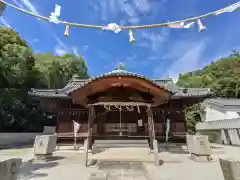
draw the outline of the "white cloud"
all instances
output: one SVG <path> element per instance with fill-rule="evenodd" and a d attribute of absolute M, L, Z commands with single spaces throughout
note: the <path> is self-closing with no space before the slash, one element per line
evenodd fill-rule
<path fill-rule="evenodd" d="M 12 0 L 14 4 L 23 9 L 24 9 L 24 6 L 17 0 Z"/>
<path fill-rule="evenodd" d="M 165 42 L 167 42 L 169 34 L 169 30 L 167 29 L 162 28 L 161 30 L 153 32 L 143 31 L 142 30 L 139 34 L 135 34 L 137 35 L 136 39 L 137 39 L 135 44 L 138 46 L 142 47 L 146 47 L 150 49 L 153 53 L 159 53 L 161 51 L 162 47 L 163 46 Z"/>
<path fill-rule="evenodd" d="M 94 10 L 101 14 L 101 16 L 102 20 L 106 20 L 110 18 L 113 19 L 115 18 L 117 20 L 121 15 L 122 20 L 128 21 L 128 22 L 132 24 L 136 24 L 140 22 L 140 20 L 139 16 L 151 11 L 153 7 L 156 3 L 149 0 L 135 0 L 131 1 L 127 0 L 96 0 L 98 1 L 91 2 L 90 5 Z M 154 9 L 156 8 L 155 6 Z"/>
<path fill-rule="evenodd" d="M 65 44 L 66 43 L 62 43 L 64 42 L 60 39 L 55 35 L 54 34 L 54 38 L 57 42 L 57 44 L 54 48 L 54 54 L 61 56 L 63 55 L 71 52 L 71 49 L 68 48 Z"/>
<path fill-rule="evenodd" d="M 68 53 L 68 51 L 65 51 L 67 50 L 62 47 L 57 45 L 54 49 L 54 54 L 58 55 L 59 56 L 63 56 L 63 55 Z"/>
<path fill-rule="evenodd" d="M 86 45 L 84 46 L 83 47 L 83 51 L 87 51 L 89 47 Z"/>
<path fill-rule="evenodd" d="M 21 5 L 22 4 L 30 11 L 34 13 L 39 14 L 39 13 L 34 5 L 28 0 L 19 0 L 21 1 Z"/>
<path fill-rule="evenodd" d="M 33 39 L 32 40 L 33 43 L 38 43 L 39 41 L 39 39 L 37 38 L 35 38 Z"/>
<path fill-rule="evenodd" d="M 131 17 L 133 18 L 128 19 L 128 23 L 129 22 L 132 24 L 136 24 L 140 22 L 140 19 L 136 17 Z"/>
<path fill-rule="evenodd" d="M 138 11 L 143 12 L 149 12 L 151 8 L 151 4 L 150 4 L 149 0 L 134 0 L 134 4 L 135 4 Z"/>
<path fill-rule="evenodd" d="M 98 49 L 96 52 L 98 58 L 101 59 L 113 59 L 113 56 L 109 53 L 101 49 Z"/>
<path fill-rule="evenodd" d="M 75 56 L 79 56 L 78 49 L 77 47 L 73 47 L 72 49 L 73 53 Z"/>
<path fill-rule="evenodd" d="M 122 6 L 122 11 L 123 11 L 130 17 L 136 17 L 137 15 L 137 13 L 134 7 L 130 4 L 127 4 L 127 3 Z"/>
<path fill-rule="evenodd" d="M 14 4 L 23 9 L 26 9 L 36 14 L 40 14 L 39 13 L 35 6 L 28 0 L 12 0 Z"/>
<path fill-rule="evenodd" d="M 79 55 L 83 56 L 80 54 L 79 53 L 79 48 L 75 46 L 71 46 L 71 47 L 66 45 L 62 40 L 55 35 L 54 34 L 54 38 L 57 42 L 57 44 L 54 48 L 54 54 L 58 55 L 59 56 L 63 56 L 65 54 L 70 53 L 76 55 L 74 56 L 79 56 Z M 86 44 L 85 46 L 83 46 L 80 50 L 81 53 L 85 52 L 89 48 Z"/>
<path fill-rule="evenodd" d="M 176 53 L 174 51 L 178 51 L 178 49 L 173 48 L 173 54 L 182 54 L 177 60 L 172 63 L 166 73 L 167 74 L 176 81 L 178 79 L 178 75 L 183 72 L 187 72 L 198 69 L 198 68 L 202 67 L 202 54 L 206 47 L 207 41 L 205 40 L 203 40 L 197 43 L 195 42 L 188 43 L 190 42 L 184 43 L 182 43 L 182 46 L 184 46 L 187 48 L 186 51 Z"/>
<path fill-rule="evenodd" d="M 139 16 L 136 8 L 134 4 L 127 3 L 126 1 L 121 2 L 121 0 L 119 0 L 118 7 L 120 9 L 115 12 L 119 12 L 119 11 L 123 13 L 127 16 L 127 21 L 133 24 L 135 24 L 139 23 L 140 19 L 137 17 Z"/>
<path fill-rule="evenodd" d="M 0 23 L 6 27 L 8 28 L 12 28 L 10 24 L 2 17 L 0 17 Z"/>

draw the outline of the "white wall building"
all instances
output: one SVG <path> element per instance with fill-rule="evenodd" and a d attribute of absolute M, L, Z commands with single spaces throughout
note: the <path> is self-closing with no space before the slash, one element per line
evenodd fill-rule
<path fill-rule="evenodd" d="M 206 134 L 210 136 L 213 141 L 217 141 L 219 143 L 235 145 L 240 145 L 240 99 L 208 99 L 203 102 L 203 106 L 205 107 L 204 112 L 205 112 L 202 118 L 202 122 L 198 123 L 197 122 L 196 129 L 199 134 Z"/>

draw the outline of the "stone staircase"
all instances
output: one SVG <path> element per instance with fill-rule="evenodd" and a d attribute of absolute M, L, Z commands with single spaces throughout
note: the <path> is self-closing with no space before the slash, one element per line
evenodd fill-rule
<path fill-rule="evenodd" d="M 132 139 L 134 140 L 127 139 L 129 140 L 121 140 L 115 139 L 117 140 L 95 140 L 93 145 L 93 149 L 100 148 L 100 149 L 109 148 L 130 148 L 128 147 L 135 148 L 149 148 L 149 144 L 147 138 L 146 140 Z"/>

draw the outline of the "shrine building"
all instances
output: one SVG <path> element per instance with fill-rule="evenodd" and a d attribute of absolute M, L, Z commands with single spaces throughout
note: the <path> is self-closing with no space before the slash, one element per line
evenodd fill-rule
<path fill-rule="evenodd" d="M 92 139 L 132 139 L 136 138 L 143 139 L 148 139 L 152 143 L 152 139 L 165 140 L 166 118 L 169 118 L 171 122 L 170 135 L 170 141 L 175 142 L 181 142 L 185 141 L 185 136 L 187 131 L 185 122 L 184 109 L 186 107 L 200 102 L 214 94 L 208 88 L 184 88 L 176 86 L 170 78 L 164 79 L 150 79 L 142 75 L 126 71 L 121 65 L 116 70 L 97 76 L 86 79 L 81 79 L 74 77 L 70 80 L 66 86 L 61 89 L 32 89 L 30 95 L 39 100 L 45 112 L 50 112 L 56 115 L 56 132 L 59 139 L 71 139 L 74 137 L 73 126 L 73 120 L 77 122 L 81 125 L 77 135 L 78 138 L 82 140 L 91 135 Z"/>

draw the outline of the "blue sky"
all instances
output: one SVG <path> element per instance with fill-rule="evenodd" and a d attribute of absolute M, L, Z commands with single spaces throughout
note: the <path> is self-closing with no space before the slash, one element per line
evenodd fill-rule
<path fill-rule="evenodd" d="M 194 70 L 200 68 L 214 60 L 226 56 L 233 50 L 240 50 L 240 15 L 239 10 L 202 20 L 207 27 L 207 31 L 199 33 L 197 28 L 183 29 L 172 29 L 166 28 L 138 30 L 134 32 L 135 43 L 133 45 L 129 44 L 128 31 L 123 31 L 117 34 L 111 31 L 107 31 L 91 29 L 70 28 L 70 38 L 63 37 L 65 27 L 61 25 L 52 24 L 21 13 L 9 7 L 0 20 L 1 24 L 11 27 L 18 31 L 22 38 L 26 40 L 33 51 L 42 53 L 49 52 L 59 55 L 66 53 L 72 53 L 83 56 L 88 66 L 90 75 L 96 75 L 113 70 L 120 62 L 125 64 L 126 70 L 139 73 L 152 78 L 162 78 L 168 75 L 174 79 L 177 79 L 179 73 Z M 49 16 L 52 11 L 54 11 L 55 4 L 62 6 L 60 19 L 73 22 L 91 24 L 106 25 L 109 23 L 116 23 L 122 25 L 134 25 L 160 23 L 168 21 L 179 20 L 198 15 L 222 8 L 236 2 L 236 0 L 149 0 L 73 0 L 69 1 L 63 0 L 7 0 L 11 3 L 20 7 L 45 16 Z"/>

